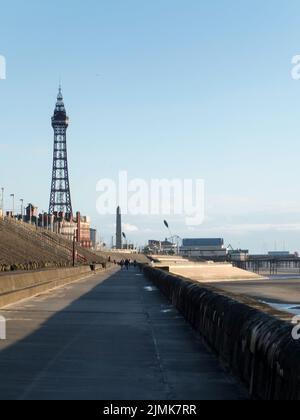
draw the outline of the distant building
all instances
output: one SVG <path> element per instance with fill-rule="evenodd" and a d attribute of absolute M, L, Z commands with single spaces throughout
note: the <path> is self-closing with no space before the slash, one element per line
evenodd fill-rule
<path fill-rule="evenodd" d="M 64 239 L 71 241 L 76 240 L 83 248 L 91 248 L 93 245 L 91 238 L 90 227 L 90 219 L 86 216 L 82 216 L 79 211 L 76 213 L 76 217 L 68 218 L 64 212 L 56 212 L 50 216 L 48 213 L 38 214 L 38 209 L 32 205 L 30 203 L 26 209 L 26 216 L 23 218 L 24 222 L 33 224 L 55 233 L 62 235 Z"/>
<path fill-rule="evenodd" d="M 149 252 L 155 254 L 159 254 L 161 251 L 161 241 L 155 240 L 149 240 L 148 243 L 148 247 L 147 247 Z"/>
<path fill-rule="evenodd" d="M 25 221 L 28 223 L 36 224 L 37 223 L 38 215 L 38 207 L 34 206 L 33 204 L 29 203 L 25 210 Z"/>
<path fill-rule="evenodd" d="M 123 246 L 122 235 L 122 220 L 121 211 L 120 207 L 117 208 L 116 225 L 116 249 L 121 250 L 122 250 Z"/>
<path fill-rule="evenodd" d="M 202 238 L 193 238 L 189 239 L 183 239 L 183 247 L 187 247 L 206 248 L 223 248 L 224 246 L 224 239 L 216 238 L 208 238 L 210 239 Z"/>
<path fill-rule="evenodd" d="M 66 239 L 70 241 L 73 241 L 77 234 L 77 224 L 74 220 L 70 221 L 63 219 L 59 220 L 55 220 L 54 225 L 54 231 L 59 234 L 60 234 Z"/>
<path fill-rule="evenodd" d="M 186 258 L 200 258 L 206 260 L 225 260 L 227 256 L 227 250 L 224 246 L 224 240 L 220 238 L 211 238 L 207 239 L 203 238 L 192 238 L 190 239 L 184 239 L 182 245 L 180 248 L 180 255 Z"/>
<path fill-rule="evenodd" d="M 162 241 L 161 244 L 161 249 L 163 253 L 168 254 L 176 254 L 177 246 L 177 245 L 171 242 L 167 239 L 164 240 L 166 241 Z"/>
<path fill-rule="evenodd" d="M 76 216 L 77 230 L 77 241 L 82 247 L 86 248 L 90 248 L 92 247 L 92 243 L 90 239 L 90 220 L 89 218 L 85 216 L 81 216 L 80 212 L 77 212 Z"/>
<path fill-rule="evenodd" d="M 268 256 L 278 258 L 278 257 L 280 258 L 289 257 L 291 256 L 290 252 L 286 251 L 273 251 L 268 253 Z"/>
<path fill-rule="evenodd" d="M 150 240 L 148 241 L 148 245 L 147 249 L 149 253 L 156 254 L 175 254 L 177 250 L 177 245 L 171 242 L 167 239 L 164 240 L 166 241 Z"/>
<path fill-rule="evenodd" d="M 97 246 L 97 230 L 92 228 L 90 230 L 90 240 L 92 244 L 92 246 L 95 250 Z"/>
<path fill-rule="evenodd" d="M 228 253 L 229 257 L 231 261 L 245 261 L 248 259 L 249 255 L 249 250 L 243 250 L 240 249 L 236 250 L 230 250 Z"/>
<path fill-rule="evenodd" d="M 39 220 L 38 207 L 34 206 L 33 204 L 29 203 L 25 209 L 25 214 L 23 214 L 23 218 L 21 214 L 16 215 L 16 217 L 18 220 L 22 220 L 27 223 L 30 223 L 35 225 L 39 223 Z"/>

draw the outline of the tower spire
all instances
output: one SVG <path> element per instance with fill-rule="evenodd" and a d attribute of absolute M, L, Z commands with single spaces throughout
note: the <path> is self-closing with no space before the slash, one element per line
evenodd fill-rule
<path fill-rule="evenodd" d="M 61 111 L 65 112 L 64 100 L 63 99 L 62 88 L 60 84 L 58 90 L 56 106 L 55 110 L 57 111 Z"/>

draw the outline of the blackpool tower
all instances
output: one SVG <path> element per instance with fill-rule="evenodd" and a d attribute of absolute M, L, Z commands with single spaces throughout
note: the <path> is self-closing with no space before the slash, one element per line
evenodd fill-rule
<path fill-rule="evenodd" d="M 53 117 L 52 118 L 52 125 L 54 132 L 54 142 L 53 165 L 50 200 L 49 209 L 49 215 L 52 215 L 56 213 L 64 213 L 66 218 L 71 219 L 73 214 L 71 200 L 67 153 L 67 145 L 66 134 L 69 123 L 69 119 L 66 113 L 61 87 L 59 87 L 59 91 Z"/>

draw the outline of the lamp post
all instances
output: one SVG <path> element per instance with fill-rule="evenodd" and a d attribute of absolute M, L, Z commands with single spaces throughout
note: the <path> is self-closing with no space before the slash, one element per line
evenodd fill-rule
<path fill-rule="evenodd" d="M 20 199 L 21 205 L 21 220 L 23 223 L 23 219 L 24 207 L 24 199 Z"/>
<path fill-rule="evenodd" d="M 168 230 L 170 234 L 170 236 L 173 240 L 173 236 L 169 226 L 169 224 L 165 219 L 164 224 L 165 226 Z"/>
<path fill-rule="evenodd" d="M 73 267 L 77 266 L 76 265 L 77 253 L 76 249 L 77 235 L 77 230 L 74 231 L 73 242 L 73 248 L 72 253 Z"/>
<path fill-rule="evenodd" d="M 178 256 L 179 254 L 179 241 L 180 237 L 178 236 L 174 236 L 172 233 L 168 222 L 165 219 L 164 224 L 165 226 L 168 230 L 169 231 L 173 247 L 175 245 L 176 245 L 175 241 L 173 240 L 177 239 L 177 243 L 176 250 Z"/>
<path fill-rule="evenodd" d="M 15 208 L 15 194 L 11 194 L 10 196 L 12 197 L 12 218 L 14 218 Z"/>
<path fill-rule="evenodd" d="M 4 187 L 2 187 L 1 190 L 1 204 L 2 216 L 4 219 Z"/>
<path fill-rule="evenodd" d="M 123 231 L 122 235 L 124 239 L 126 242 L 126 249 L 128 249 L 128 243 L 127 238 L 125 233 Z"/>
<path fill-rule="evenodd" d="M 165 220 L 164 219 L 164 224 L 167 229 L 168 229 L 172 243 L 172 247 L 174 244 L 173 240 L 174 240 L 172 233 L 170 229 L 169 223 Z"/>

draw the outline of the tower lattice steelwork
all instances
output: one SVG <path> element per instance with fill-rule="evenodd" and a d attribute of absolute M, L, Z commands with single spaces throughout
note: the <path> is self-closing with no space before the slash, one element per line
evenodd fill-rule
<path fill-rule="evenodd" d="M 61 87 L 60 86 L 54 113 L 52 120 L 52 126 L 54 130 L 54 143 L 53 166 L 50 201 L 49 210 L 49 214 L 52 215 L 56 212 L 61 213 L 59 212 L 65 213 L 66 216 L 71 218 L 73 213 L 72 209 L 70 189 L 68 166 L 66 133 L 69 123 L 69 119 L 66 113 Z"/>

